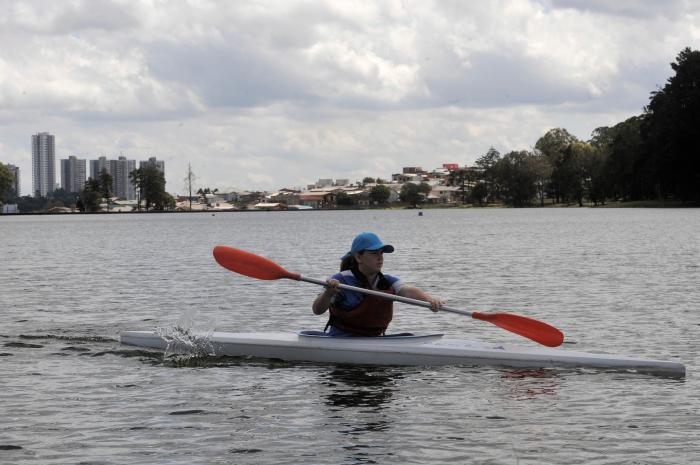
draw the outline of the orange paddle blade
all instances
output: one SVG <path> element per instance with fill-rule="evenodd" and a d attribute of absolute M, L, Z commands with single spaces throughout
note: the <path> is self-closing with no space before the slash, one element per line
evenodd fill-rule
<path fill-rule="evenodd" d="M 216 246 L 213 251 L 214 258 L 220 265 L 234 272 L 250 277 L 263 280 L 275 280 L 284 278 L 298 280 L 300 276 L 298 273 L 292 273 L 286 270 L 276 263 L 264 257 L 242 250 L 226 246 Z"/>
<path fill-rule="evenodd" d="M 508 331 L 518 334 L 549 347 L 558 347 L 563 343 L 564 335 L 560 330 L 546 323 L 523 316 L 506 313 L 488 313 L 472 312 L 473 318 L 489 322 Z"/>

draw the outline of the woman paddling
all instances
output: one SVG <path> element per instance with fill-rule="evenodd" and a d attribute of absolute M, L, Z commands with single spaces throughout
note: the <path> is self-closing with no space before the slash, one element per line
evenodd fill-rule
<path fill-rule="evenodd" d="M 331 336 L 379 336 L 384 334 L 393 316 L 393 302 L 387 299 L 340 289 L 337 287 L 339 283 L 376 290 L 387 293 L 429 302 L 433 311 L 437 311 L 443 303 L 441 299 L 433 297 L 416 287 L 405 285 L 399 278 L 381 273 L 384 253 L 393 253 L 394 247 L 383 243 L 375 233 L 363 232 L 354 238 L 350 251 L 342 257 L 340 271 L 328 279 L 325 291 L 318 295 L 312 306 L 313 313 L 319 315 L 330 309 L 330 317 L 325 329 Z"/>

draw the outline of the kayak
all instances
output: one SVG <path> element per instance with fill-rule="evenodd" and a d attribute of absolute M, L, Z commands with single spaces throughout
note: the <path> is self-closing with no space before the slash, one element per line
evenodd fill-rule
<path fill-rule="evenodd" d="M 283 360 L 341 364 L 432 366 L 441 365 L 470 366 L 497 366 L 521 368 L 581 368 L 626 370 L 675 376 L 685 376 L 685 367 L 681 362 L 657 360 L 605 354 L 599 354 L 544 347 L 534 347 L 444 338 L 442 334 L 402 334 L 377 337 L 331 337 L 320 331 L 302 331 L 298 333 L 270 332 L 240 333 L 226 332 L 213 332 L 205 339 L 214 356 L 244 356 Z M 126 345 L 166 350 L 171 339 L 150 331 L 125 331 L 120 334 L 120 342 Z"/>

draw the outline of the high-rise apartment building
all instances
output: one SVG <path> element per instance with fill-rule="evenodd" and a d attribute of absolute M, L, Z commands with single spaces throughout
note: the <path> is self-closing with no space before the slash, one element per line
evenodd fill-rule
<path fill-rule="evenodd" d="M 130 173 L 136 169 L 136 160 L 129 160 L 125 157 L 121 156 L 116 160 L 109 160 L 104 156 L 94 160 L 90 160 L 90 177 L 98 180 L 102 170 L 106 170 L 108 174 L 112 177 L 112 194 L 117 197 L 128 200 L 132 200 L 136 199 L 135 187 L 132 183 Z"/>
<path fill-rule="evenodd" d="M 148 160 L 144 161 L 140 161 L 139 168 L 143 168 L 150 165 L 151 166 L 155 166 L 164 176 L 164 161 L 159 161 L 154 157 L 150 157 Z"/>
<path fill-rule="evenodd" d="M 136 160 L 127 160 L 125 156 L 121 156 L 116 160 L 110 160 L 110 173 L 113 178 L 113 182 L 114 192 L 116 196 L 124 199 L 131 200 L 136 199 L 135 191 L 135 187 L 132 183 L 130 173 L 136 169 Z"/>
<path fill-rule="evenodd" d="M 33 194 L 35 197 L 46 196 L 55 190 L 55 145 L 54 136 L 46 132 L 42 132 L 32 136 L 32 182 Z"/>
<path fill-rule="evenodd" d="M 78 193 L 84 188 L 86 179 L 86 159 L 78 159 L 74 156 L 69 156 L 69 159 L 61 159 L 61 186 L 65 191 L 73 193 Z"/>
<path fill-rule="evenodd" d="M 12 182 L 10 188 L 12 192 L 13 192 L 15 196 L 19 197 L 21 196 L 20 189 L 20 171 L 19 167 L 11 164 L 6 165 L 10 172 L 12 176 Z"/>
<path fill-rule="evenodd" d="M 95 180 L 99 179 L 100 174 L 104 168 L 109 174 L 109 163 L 106 158 L 107 157 L 102 156 L 95 160 L 90 160 L 90 177 Z"/>

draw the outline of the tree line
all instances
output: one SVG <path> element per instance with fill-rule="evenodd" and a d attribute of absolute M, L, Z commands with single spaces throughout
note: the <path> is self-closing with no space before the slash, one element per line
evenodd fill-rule
<path fill-rule="evenodd" d="M 611 127 L 596 127 L 588 141 L 581 141 L 562 128 L 552 129 L 539 139 L 532 151 L 515 151 L 502 155 L 493 148 L 477 160 L 473 168 L 462 168 L 449 174 L 448 183 L 457 187 L 462 201 L 476 204 L 497 201 L 516 207 L 544 204 L 546 200 L 558 203 L 576 203 L 582 207 L 585 201 L 598 205 L 611 200 L 631 201 L 638 200 L 675 200 L 692 204 L 700 203 L 700 52 L 685 48 L 671 65 L 675 73 L 662 88 L 651 93 L 650 100 L 641 115 L 632 117 Z"/>
<path fill-rule="evenodd" d="M 175 208 L 175 199 L 165 191 L 165 176 L 155 165 L 147 164 L 146 166 L 133 170 L 129 175 L 130 182 L 135 187 L 137 196 L 137 210 L 154 211 L 163 211 Z M 88 178 L 84 188 L 79 194 L 75 206 L 82 212 L 93 212 L 100 211 L 103 202 L 113 196 L 113 178 L 104 168 L 96 179 Z"/>

